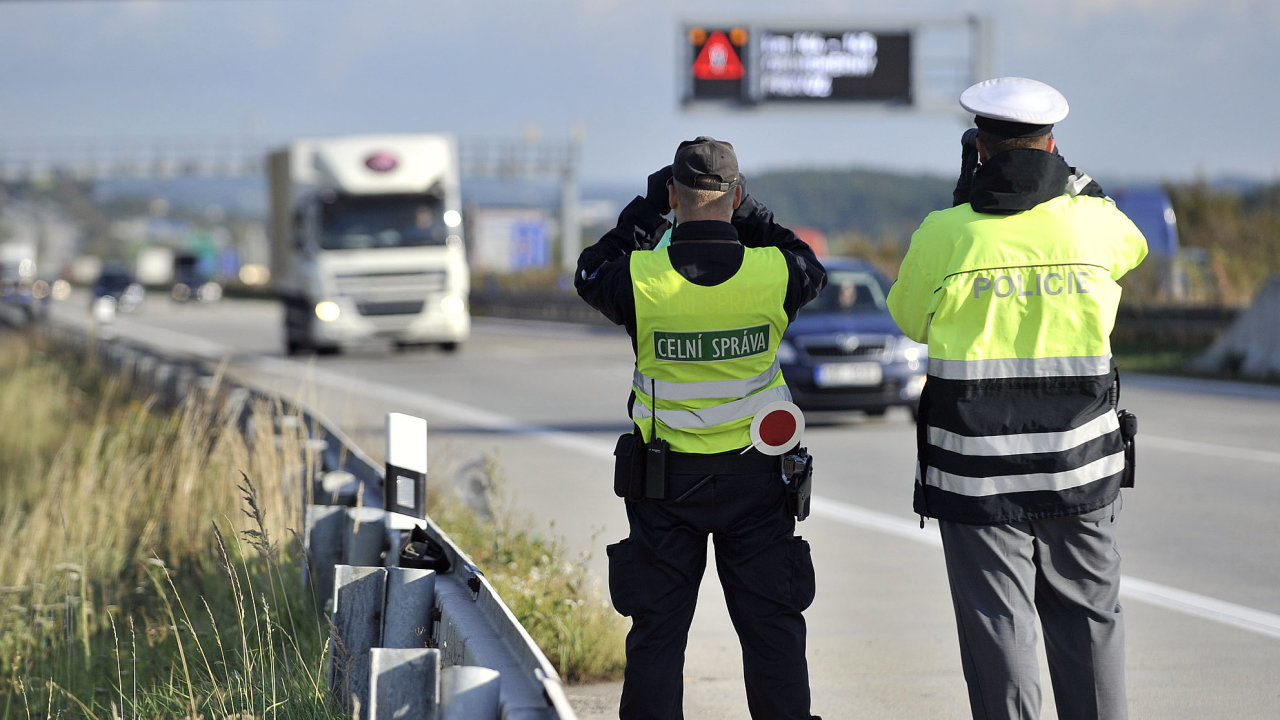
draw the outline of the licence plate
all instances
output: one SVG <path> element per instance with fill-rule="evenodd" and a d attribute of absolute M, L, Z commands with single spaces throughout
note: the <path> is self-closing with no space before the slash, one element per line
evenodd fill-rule
<path fill-rule="evenodd" d="M 819 387 L 873 386 L 881 384 L 883 377 L 883 371 L 880 363 L 834 363 L 817 366 L 815 377 L 815 384 Z"/>

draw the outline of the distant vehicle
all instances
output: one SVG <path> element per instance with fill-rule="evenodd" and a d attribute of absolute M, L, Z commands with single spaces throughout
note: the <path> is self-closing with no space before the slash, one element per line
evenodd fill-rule
<path fill-rule="evenodd" d="M 818 298 L 805 307 L 784 334 L 777 356 L 794 401 L 804 410 L 825 411 L 861 411 L 874 416 L 883 415 L 891 406 L 907 407 L 915 417 L 927 367 L 927 347 L 904 336 L 891 317 L 885 300 L 891 283 L 877 268 L 865 261 L 847 258 L 827 258 L 822 261 L 828 272 L 828 283 Z"/>
<path fill-rule="evenodd" d="M 1149 251 L 1152 255 L 1165 256 L 1176 256 L 1179 251 L 1179 240 L 1175 215 L 1170 198 L 1163 189 L 1156 187 L 1119 188 L 1112 195 L 1117 207 L 1131 219 L 1143 234 L 1147 241 Z"/>
<path fill-rule="evenodd" d="M 303 351 L 338 351 L 347 346 L 389 340 L 397 346 L 436 344 L 451 352 L 470 335 L 470 314 L 468 304 L 470 274 L 463 240 L 458 158 L 455 141 L 449 135 L 360 136 L 296 141 L 268 157 L 271 218 L 272 284 L 284 307 L 284 336 L 287 355 Z"/>
<path fill-rule="evenodd" d="M 125 267 L 113 265 L 104 267 L 92 286 L 93 303 L 97 304 L 104 299 L 113 302 L 113 309 L 120 312 L 132 312 L 139 307 L 145 295 L 144 287 L 134 279 L 134 275 Z"/>
<path fill-rule="evenodd" d="M 173 282 L 170 293 L 171 299 L 177 302 L 214 302 L 222 298 L 222 286 L 211 278 L 203 269 L 198 256 L 187 254 L 178 254 L 173 259 Z"/>
<path fill-rule="evenodd" d="M 1185 261 L 1204 266 L 1208 265 L 1208 258 L 1200 254 L 1202 250 L 1198 248 L 1184 249 L 1180 247 L 1175 213 L 1169 196 L 1162 188 L 1156 187 L 1118 188 L 1111 194 L 1118 208 L 1130 218 L 1146 238 L 1150 255 L 1148 263 L 1156 263 L 1160 285 L 1161 294 L 1173 300 L 1185 298 L 1189 290 L 1189 283 L 1184 265 Z M 1200 271 L 1206 277 L 1211 271 L 1205 268 Z"/>

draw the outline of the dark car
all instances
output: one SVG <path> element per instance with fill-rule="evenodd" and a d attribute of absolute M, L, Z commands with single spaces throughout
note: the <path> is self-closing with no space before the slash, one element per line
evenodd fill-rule
<path fill-rule="evenodd" d="M 104 298 L 114 302 L 114 309 L 126 312 L 136 309 L 144 297 L 144 287 L 136 281 L 132 273 L 125 267 L 113 265 L 109 265 L 104 267 L 92 286 L 93 302 L 95 303 Z"/>
<path fill-rule="evenodd" d="M 174 261 L 174 278 L 170 293 L 171 299 L 177 302 L 214 302 L 222 298 L 222 287 L 209 276 L 199 258 L 193 255 L 178 255 Z"/>
<path fill-rule="evenodd" d="M 892 406 L 907 407 L 914 417 L 926 373 L 927 347 L 904 336 L 888 312 L 886 301 L 890 282 L 877 268 L 865 261 L 846 258 L 827 258 L 822 261 L 828 272 L 828 284 L 815 300 L 805 307 L 786 331 L 777 355 L 795 403 L 805 410 L 824 411 L 859 410 L 871 415 L 882 415 Z"/>

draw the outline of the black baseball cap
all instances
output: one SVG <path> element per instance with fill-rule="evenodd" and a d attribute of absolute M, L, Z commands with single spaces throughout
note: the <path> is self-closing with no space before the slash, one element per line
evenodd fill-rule
<path fill-rule="evenodd" d="M 672 166 L 672 175 L 675 180 L 684 186 L 704 190 L 715 190 L 726 192 L 733 189 L 739 181 L 738 165 L 735 152 L 731 144 L 708 136 L 700 136 L 694 139 L 681 142 L 677 148 Z"/>

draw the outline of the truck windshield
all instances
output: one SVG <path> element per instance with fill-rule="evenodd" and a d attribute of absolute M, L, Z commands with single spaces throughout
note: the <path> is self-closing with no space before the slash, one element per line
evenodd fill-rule
<path fill-rule="evenodd" d="M 442 219 L 444 209 L 441 199 L 430 195 L 396 196 L 363 196 L 337 195 L 331 199 L 326 198 L 322 205 L 320 247 L 325 250 L 341 250 L 445 245 L 449 232 Z"/>

